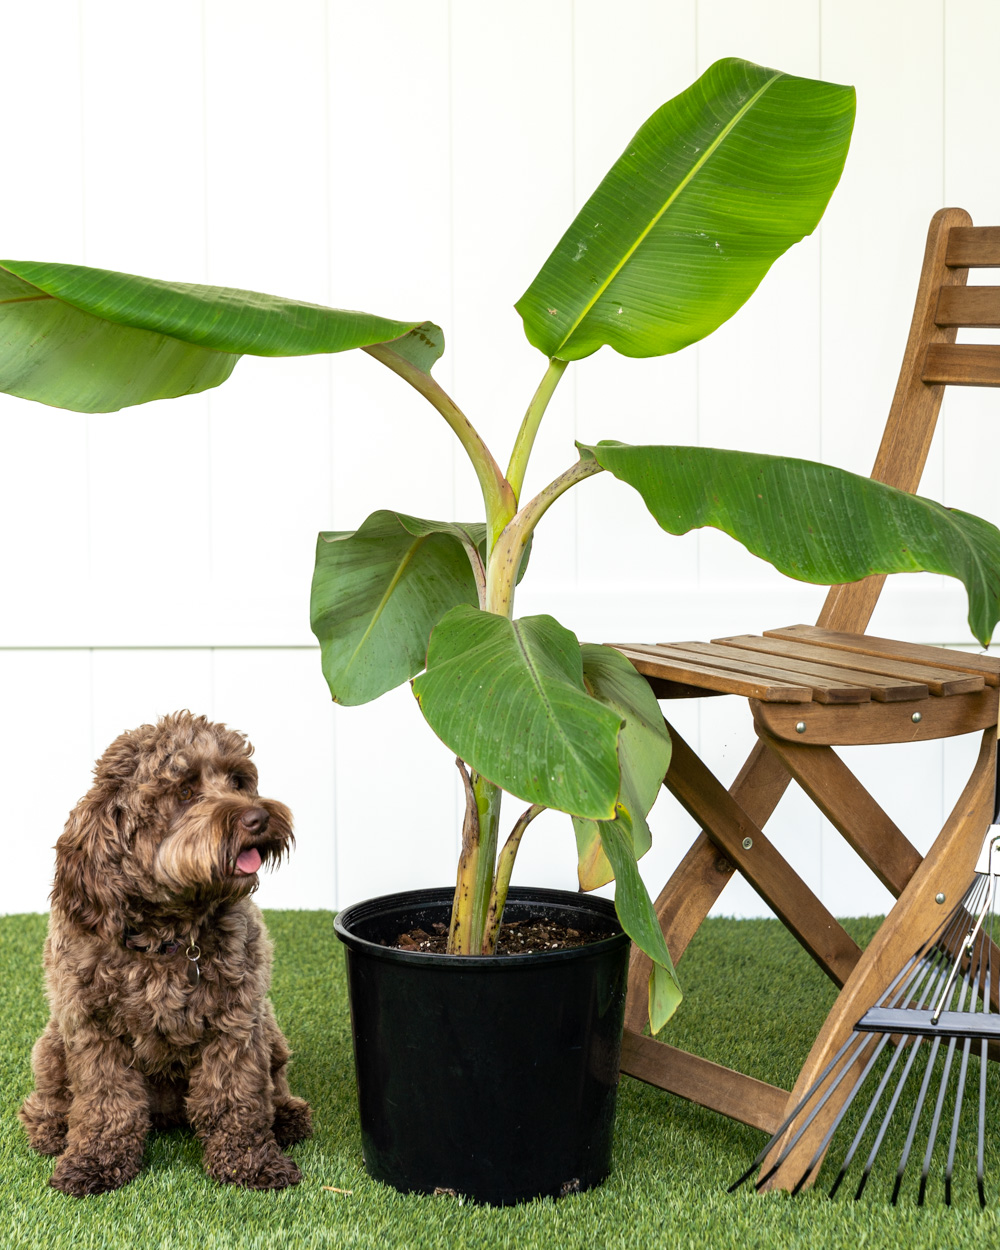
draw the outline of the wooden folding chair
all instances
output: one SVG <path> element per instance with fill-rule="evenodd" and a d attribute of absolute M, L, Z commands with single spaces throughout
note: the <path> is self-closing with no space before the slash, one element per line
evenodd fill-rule
<path fill-rule="evenodd" d="M 643 1035 L 648 958 L 633 947 L 622 1071 L 751 1125 L 774 1132 L 871 1003 L 941 917 L 939 895 L 956 902 L 969 880 L 992 813 L 1000 659 L 864 635 L 885 579 L 876 575 L 858 583 L 831 587 L 816 627 L 801 625 L 705 643 L 620 646 L 660 699 L 727 693 L 748 698 L 758 741 L 731 788 L 723 786 L 671 726 L 674 754 L 664 783 L 703 829 L 658 897 L 656 908 L 671 955 L 676 963 L 735 870 L 747 879 L 841 991 L 791 1093 Z M 1000 326 L 1000 287 L 966 286 L 969 267 L 1000 267 L 1000 227 L 973 227 L 966 211 L 945 208 L 931 220 L 909 339 L 872 477 L 912 493 L 919 486 L 946 384 L 1000 386 L 1000 345 L 958 345 L 958 327 Z M 834 746 L 920 741 L 979 731 L 983 745 L 964 792 L 925 859 L 835 753 Z M 898 901 L 864 954 L 761 831 L 793 777 Z M 825 1124 L 821 1116 L 770 1185 L 783 1188 L 814 1152 Z"/>

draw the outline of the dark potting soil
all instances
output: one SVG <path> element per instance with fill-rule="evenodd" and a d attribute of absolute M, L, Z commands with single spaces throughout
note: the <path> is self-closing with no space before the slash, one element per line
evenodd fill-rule
<path fill-rule="evenodd" d="M 540 917 L 502 923 L 496 953 L 500 955 L 528 954 L 541 951 L 570 949 L 599 941 L 611 935 L 610 931 L 596 932 L 578 930 L 556 922 Z M 399 935 L 395 943 L 384 943 L 400 949 L 441 954 L 447 953 L 448 926 L 436 922 L 429 933 L 421 928 L 415 928 Z"/>

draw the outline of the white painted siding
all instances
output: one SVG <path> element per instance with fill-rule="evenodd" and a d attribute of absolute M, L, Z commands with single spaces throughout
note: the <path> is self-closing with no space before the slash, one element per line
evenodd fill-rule
<path fill-rule="evenodd" d="M 778 263 L 747 307 L 702 346 L 660 361 L 627 361 L 605 350 L 575 367 L 552 404 L 527 487 L 541 485 L 572 460 L 572 439 L 683 442 L 789 452 L 868 471 L 899 364 L 928 217 L 945 202 L 965 205 L 981 223 L 1000 220 L 1000 174 L 990 141 L 1000 9 L 986 0 L 618 0 L 613 11 L 596 0 L 425 0 L 419 7 L 399 0 L 175 0 L 168 6 L 113 0 L 44 0 L 0 9 L 0 108 L 7 119 L 0 253 L 263 290 L 444 325 L 450 348 L 436 370 L 503 462 L 542 365 L 511 307 L 592 188 L 648 113 L 724 54 L 858 85 L 858 120 L 848 168 L 821 229 Z M 289 801 L 297 817 L 297 853 L 259 892 L 265 906 L 330 907 L 390 889 L 447 882 L 453 873 L 459 822 L 455 769 L 404 688 L 365 709 L 332 708 L 308 625 L 308 592 L 316 531 L 353 527 L 379 505 L 436 517 L 477 516 L 477 486 L 448 429 L 398 380 L 359 353 L 327 359 L 242 361 L 228 384 L 202 396 L 87 418 L 0 396 L 0 581 L 6 593 L 0 624 L 0 737 L 6 833 L 0 911 L 44 910 L 54 842 L 101 749 L 121 730 L 185 705 L 245 729 L 255 742 L 264 791 Z M 601 477 L 559 503 L 540 534 L 518 612 L 550 611 L 588 639 L 705 637 L 815 618 L 823 593 L 786 581 L 716 532 L 673 539 L 658 531 L 630 491 Z M 963 741 L 850 753 L 850 761 L 916 843 L 926 847 L 959 789 L 974 744 Z M 997 396 L 972 393 L 951 397 L 923 489 L 996 520 Z M 852 855 L 798 792 L 789 792 L 769 831 L 836 913 L 882 910 L 886 892 L 858 882 Z M 938 578 L 896 578 L 872 627 L 923 641 L 968 643 L 962 591 Z M 738 699 L 675 705 L 677 727 L 728 782 L 753 741 L 748 714 Z M 575 885 L 569 821 L 547 813 L 525 840 L 517 875 L 524 882 Z M 653 812 L 655 844 L 643 868 L 654 891 L 693 833 L 692 823 L 666 795 Z M 734 882 L 718 905 L 724 913 L 760 914 L 753 891 Z"/>

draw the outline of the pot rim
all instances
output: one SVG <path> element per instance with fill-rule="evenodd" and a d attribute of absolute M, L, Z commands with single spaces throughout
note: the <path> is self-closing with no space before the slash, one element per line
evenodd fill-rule
<path fill-rule="evenodd" d="M 454 894 L 454 887 L 436 887 L 391 893 L 360 901 L 340 910 L 333 919 L 336 936 L 350 950 L 390 962 L 406 963 L 415 968 L 448 967 L 462 972 L 488 968 L 512 972 L 538 962 L 571 961 L 603 954 L 630 942 L 629 938 L 622 928 L 612 901 L 602 897 L 565 890 L 530 887 L 511 887 L 507 902 L 534 905 L 543 910 L 547 905 L 555 910 L 583 910 L 609 922 L 617 931 L 602 939 L 569 949 L 509 955 L 466 956 L 409 950 L 385 946 L 350 931 L 353 924 L 387 912 L 439 905 L 449 906 Z"/>

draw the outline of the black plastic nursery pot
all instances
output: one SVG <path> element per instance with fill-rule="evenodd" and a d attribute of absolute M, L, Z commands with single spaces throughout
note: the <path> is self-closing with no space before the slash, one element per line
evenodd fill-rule
<path fill-rule="evenodd" d="M 511 889 L 504 920 L 523 920 L 541 915 L 582 931 L 610 935 L 575 949 L 504 956 L 450 956 L 383 947 L 411 929 L 449 922 L 452 889 L 402 892 L 352 905 L 337 915 L 334 928 L 345 946 L 364 1160 L 369 1174 L 403 1192 L 451 1191 L 491 1205 L 510 1205 L 545 1195 L 558 1196 L 591 1188 L 609 1174 L 630 944 L 609 901 L 560 890 Z"/>

